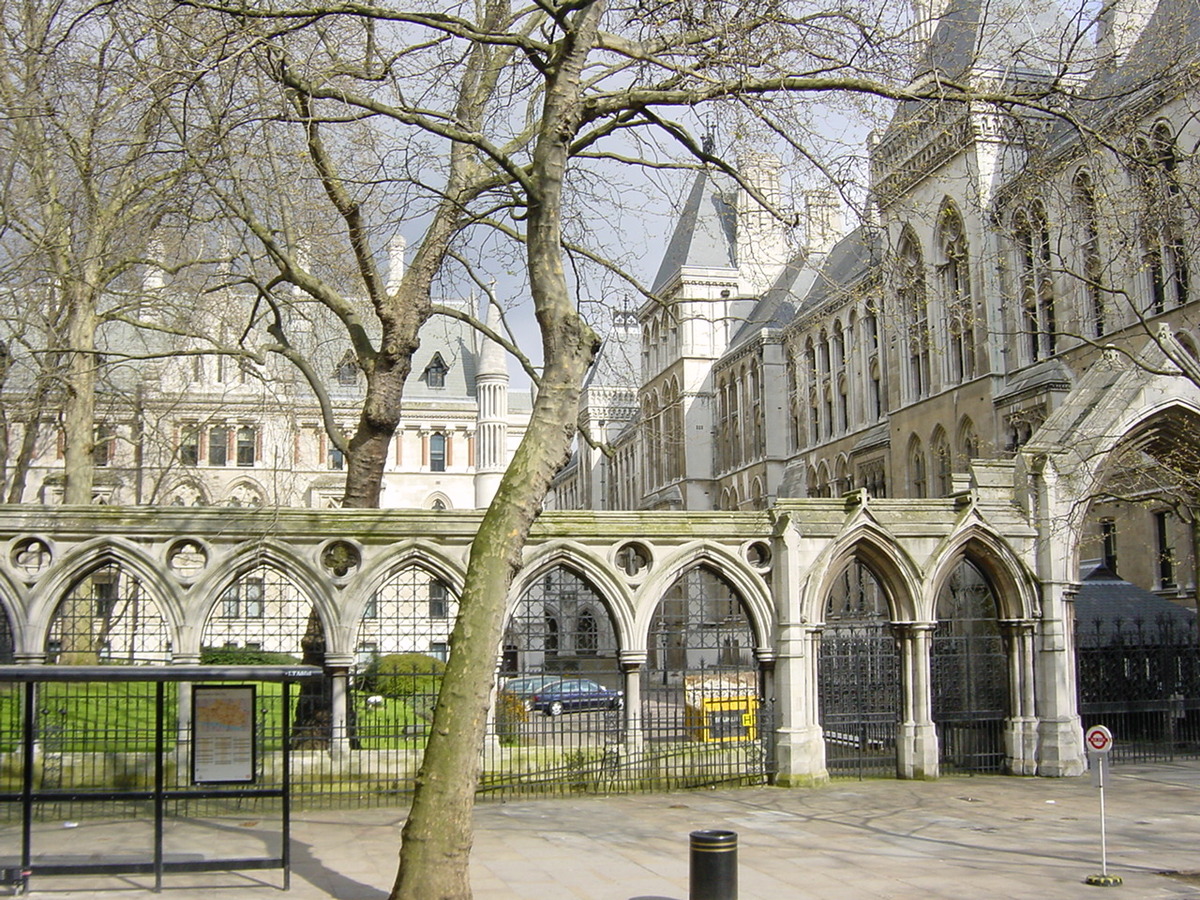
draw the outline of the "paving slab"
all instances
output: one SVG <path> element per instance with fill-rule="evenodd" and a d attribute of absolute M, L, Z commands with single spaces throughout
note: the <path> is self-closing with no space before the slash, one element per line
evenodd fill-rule
<path fill-rule="evenodd" d="M 1115 767 L 1106 791 L 1108 871 L 1124 879 L 1120 888 L 1091 887 L 1084 879 L 1101 871 L 1099 793 L 1088 777 L 1057 779 L 951 775 L 935 781 L 839 781 L 806 789 L 752 788 L 641 795 L 482 802 L 477 808 L 472 877 L 476 900 L 688 900 L 689 833 L 700 828 L 730 829 L 738 833 L 739 900 L 941 900 L 967 897 L 1079 900 L 1097 898 L 1200 900 L 1200 761 L 1171 764 Z M 275 870 L 165 875 L 162 895 L 170 900 L 319 900 L 385 900 L 394 876 L 403 809 L 347 809 L 297 812 L 293 819 L 291 890 L 282 893 L 282 873 Z M 252 816 L 171 821 L 165 846 L 170 859 L 268 855 L 279 853 L 278 822 Z M 44 859 L 130 859 L 148 845 L 149 823 L 142 818 L 39 825 L 35 845 Z M 152 876 L 34 876 L 29 896 L 67 900 L 118 900 L 151 896 Z M 9 865 L 19 850 L 19 827 L 0 825 L 0 865 Z"/>

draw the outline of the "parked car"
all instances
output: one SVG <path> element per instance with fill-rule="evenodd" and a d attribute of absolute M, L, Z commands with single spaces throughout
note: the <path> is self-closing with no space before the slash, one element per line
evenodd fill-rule
<path fill-rule="evenodd" d="M 565 712 L 570 712 L 591 710 L 621 709 L 623 705 L 623 691 L 612 690 L 590 680 L 578 678 L 571 678 L 554 681 L 537 689 L 530 698 L 530 709 L 543 712 L 546 716 L 558 716 Z"/>
<path fill-rule="evenodd" d="M 507 681 L 500 690 L 504 693 L 510 694 L 523 704 L 527 709 L 531 709 L 531 696 L 540 689 L 561 680 L 561 676 L 555 675 L 534 675 L 514 678 Z"/>

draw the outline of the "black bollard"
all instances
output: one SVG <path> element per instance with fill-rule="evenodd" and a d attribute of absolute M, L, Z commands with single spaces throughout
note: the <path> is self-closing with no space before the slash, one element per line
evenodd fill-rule
<path fill-rule="evenodd" d="M 737 900 L 737 832 L 722 830 L 698 830 L 690 833 L 690 900 Z"/>

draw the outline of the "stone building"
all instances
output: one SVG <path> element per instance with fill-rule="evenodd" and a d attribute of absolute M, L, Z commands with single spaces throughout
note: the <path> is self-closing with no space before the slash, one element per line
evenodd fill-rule
<path fill-rule="evenodd" d="M 998 11 L 972 0 L 952 0 L 927 11 L 928 39 L 913 74 L 1004 93 L 1044 85 L 1063 92 L 1063 120 L 1039 111 L 950 102 L 898 104 L 888 125 L 870 138 L 868 215 L 849 232 L 831 192 L 807 192 L 804 245 L 789 254 L 781 229 L 743 192 L 711 171 L 697 174 L 652 285 L 661 301 L 642 306 L 642 376 L 630 425 L 615 442 L 615 492 L 633 509 L 764 509 L 780 497 L 836 497 L 861 488 L 876 497 L 923 499 L 954 496 L 963 489 L 972 459 L 1017 460 L 1050 437 L 1043 424 L 1129 397 L 1082 390 L 1086 373 L 1148 354 L 1142 364 L 1179 372 L 1180 354 L 1195 357 L 1196 148 L 1196 83 L 1188 64 L 1197 8 L 1186 0 L 1108 3 L 1090 32 L 1053 5 L 1039 4 L 998 28 Z M 1070 504 L 1083 516 L 1076 558 L 1101 561 L 1135 584 L 1169 598 L 1192 603 L 1196 582 L 1190 502 L 1178 482 L 1194 452 L 1129 437 L 1117 459 Z M 581 455 L 561 474 L 552 506 L 582 506 L 572 487 L 592 463 Z M 778 194 L 779 168 L 760 158 L 745 160 L 741 172 L 768 196 Z M 1176 379 L 1180 399 L 1195 389 L 1182 375 Z M 1063 35 L 1081 35 L 1066 57 Z"/>

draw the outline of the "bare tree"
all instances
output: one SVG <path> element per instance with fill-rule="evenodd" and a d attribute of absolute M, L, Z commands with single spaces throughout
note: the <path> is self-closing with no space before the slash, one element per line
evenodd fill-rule
<path fill-rule="evenodd" d="M 471 840 L 471 810 L 507 591 L 543 498 L 574 437 L 581 386 L 598 344 L 580 313 L 576 297 L 587 264 L 613 271 L 605 256 L 564 237 L 583 174 L 615 165 L 654 165 L 674 153 L 725 172 L 771 214 L 774 204 L 695 133 L 706 125 L 695 111 L 708 106 L 738 129 L 779 142 L 811 170 L 822 170 L 820 124 L 809 117 L 819 99 L 821 116 L 865 97 L 1048 109 L 1062 83 L 960 83 L 934 76 L 909 82 L 910 38 L 885 3 L 827 10 L 788 4 L 754 8 L 732 3 L 546 3 L 518 10 L 498 0 L 479 8 L 382 7 L 353 3 L 253 8 L 194 2 L 187 5 L 225 15 L 240 39 L 262 49 L 263 70 L 284 90 L 289 120 L 304 128 L 306 152 L 344 228 L 359 280 L 386 337 L 376 348 L 362 339 L 363 325 L 301 259 L 232 194 L 223 195 L 266 250 L 278 274 L 261 284 L 265 293 L 285 281 L 337 311 L 352 338 L 360 364 L 380 378 L 349 448 L 362 484 L 347 487 L 347 504 L 375 503 L 380 466 L 419 326 L 432 309 L 431 288 L 468 223 L 521 243 L 532 304 L 541 334 L 543 363 L 530 425 L 474 540 L 447 669 L 403 842 L 394 898 L 469 898 L 468 859 Z M 437 177 L 436 203 L 403 284 L 389 293 L 376 270 L 362 202 L 367 179 L 347 180 L 325 135 L 382 120 L 384 138 L 411 130 L 440 143 L 439 165 L 418 169 L 417 184 Z M 386 157 L 372 183 L 386 181 L 396 161 Z"/>
<path fill-rule="evenodd" d="M 152 235 L 171 211 L 176 187 L 183 176 L 183 158 L 169 142 L 163 110 L 176 85 L 156 34 L 143 31 L 119 6 L 98 7 L 62 0 L 50 3 L 23 2 L 6 6 L 0 19 L 3 72 L 0 76 L 5 191 L 0 199 L 9 300 L 29 352 L 21 361 L 31 366 L 34 404 L 25 419 L 24 442 L 35 441 L 48 396 L 61 403 L 66 503 L 91 503 L 96 384 L 104 362 L 95 339 L 101 324 L 139 301 L 113 291 L 143 261 Z M 10 486 L 10 496 L 18 499 L 22 478 L 20 471 Z"/>

